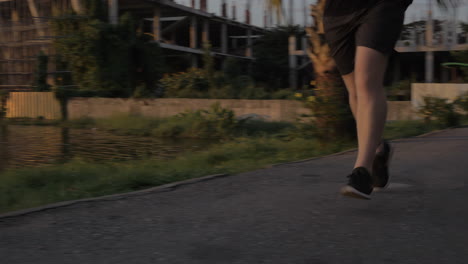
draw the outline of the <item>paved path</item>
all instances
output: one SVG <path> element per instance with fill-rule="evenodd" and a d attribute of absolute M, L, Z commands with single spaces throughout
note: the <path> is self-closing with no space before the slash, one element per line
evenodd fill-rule
<path fill-rule="evenodd" d="M 215 264 L 229 263 L 250 264 L 258 263 L 275 264 L 419 263 L 468 263 L 468 189 L 465 183 L 468 176 L 468 127 L 446 131 L 422 138 L 414 138 L 395 142 L 396 150 L 393 166 L 393 180 L 389 190 L 373 194 L 372 201 L 356 200 L 340 196 L 337 192 L 351 168 L 356 152 L 264 169 L 183 186 L 167 192 L 152 193 L 111 201 L 87 202 L 17 217 L 0 219 L 0 264 L 28 263 L 61 264 L 73 263 L 82 264 L 192 263 Z"/>

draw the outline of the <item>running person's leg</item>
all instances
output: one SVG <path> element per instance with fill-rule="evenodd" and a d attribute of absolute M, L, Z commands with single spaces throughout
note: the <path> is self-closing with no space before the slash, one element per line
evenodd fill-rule
<path fill-rule="evenodd" d="M 359 46 L 357 48 L 355 63 L 355 70 L 356 104 L 356 117 L 358 137 L 358 156 L 353 168 L 364 167 L 370 172 L 372 171 L 372 166 L 377 148 L 381 142 L 387 114 L 387 107 L 386 94 L 383 85 L 383 81 L 387 63 L 388 56 L 376 50 L 367 47 Z"/>
<path fill-rule="evenodd" d="M 354 117 L 356 120 L 357 110 L 357 98 L 355 82 L 355 76 L 354 71 L 350 73 L 345 75 L 341 75 L 347 89 L 349 98 L 348 99 L 351 110 Z"/>
<path fill-rule="evenodd" d="M 376 151 L 381 141 L 386 118 L 386 98 L 383 86 L 383 78 L 387 64 L 388 56 L 391 52 L 400 33 L 403 24 L 404 12 L 412 0 L 382 0 L 363 12 L 358 12 L 349 16 L 325 16 L 324 21 L 326 37 L 331 48 L 331 52 L 343 77 L 350 96 L 349 100 L 353 114 L 356 120 L 357 124 L 359 146 L 358 155 L 353 172 L 349 175 L 350 181 L 342 190 L 343 194 L 359 198 L 369 199 L 375 179 L 373 180 L 370 174 L 373 166 Z M 385 166 L 379 166 L 388 169 L 385 159 L 375 159 L 379 161 L 385 160 Z"/>
<path fill-rule="evenodd" d="M 343 79 L 348 92 L 348 99 L 351 110 L 354 118 L 357 120 L 357 95 L 355 81 L 355 75 L 354 71 L 346 75 L 342 75 L 342 79 Z M 382 141 L 379 145 L 376 151 L 376 154 L 381 153 L 384 149 L 383 150 L 384 145 Z"/>
<path fill-rule="evenodd" d="M 376 151 L 381 141 L 387 113 L 386 96 L 383 84 L 383 80 L 387 64 L 388 56 L 381 52 L 367 47 L 359 46 L 356 49 L 354 73 L 342 76 L 349 92 L 351 108 L 356 119 L 358 136 L 358 156 L 352 173 L 349 177 L 349 183 L 342 188 L 341 192 L 345 195 L 357 198 L 369 199 L 373 188 L 373 182 L 371 174 Z"/>

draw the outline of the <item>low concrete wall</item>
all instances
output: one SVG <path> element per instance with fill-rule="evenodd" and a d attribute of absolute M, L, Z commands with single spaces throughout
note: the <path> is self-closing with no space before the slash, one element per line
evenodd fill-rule
<path fill-rule="evenodd" d="M 271 121 L 294 121 L 297 116 L 308 113 L 307 109 L 302 107 L 300 102 L 292 100 L 245 100 L 223 99 L 198 99 L 176 98 L 142 99 L 125 99 L 103 98 L 74 98 L 68 102 L 68 111 L 70 119 L 75 119 L 83 117 L 99 118 L 108 117 L 118 114 L 132 114 L 153 117 L 169 117 L 188 110 L 208 109 L 214 103 L 219 102 L 222 107 L 233 110 L 237 116 L 251 115 L 253 114 L 261 116 L 265 119 Z"/>
<path fill-rule="evenodd" d="M 424 104 L 423 97 L 425 96 L 429 96 L 441 98 L 445 98 L 451 100 L 452 100 L 461 95 L 468 92 L 468 83 L 459 84 L 445 83 L 412 83 L 412 92 L 411 96 L 412 100 L 412 105 L 414 109 L 418 109 L 420 107 Z"/>
<path fill-rule="evenodd" d="M 238 117 L 255 115 L 263 117 L 266 121 L 281 121 L 294 122 L 302 114 L 310 114 L 309 110 L 303 107 L 301 102 L 292 100 L 248 100 L 226 99 L 197 99 L 175 98 L 145 99 L 92 98 L 75 98 L 69 101 L 68 106 L 69 119 L 75 119 L 84 117 L 97 118 L 103 118 L 121 114 L 132 114 L 153 117 L 169 117 L 188 110 L 208 109 L 213 103 L 218 102 L 224 108 L 232 109 Z M 412 110 L 410 101 L 398 102 L 389 101 L 388 104 L 388 120 L 412 120 L 417 118 Z"/>

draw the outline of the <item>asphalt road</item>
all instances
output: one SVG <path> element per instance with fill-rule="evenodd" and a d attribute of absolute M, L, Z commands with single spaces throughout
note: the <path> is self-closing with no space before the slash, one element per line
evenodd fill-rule
<path fill-rule="evenodd" d="M 424 137 L 395 141 L 396 150 L 392 168 L 392 181 L 389 189 L 373 194 L 371 201 L 344 198 L 337 192 L 351 170 L 356 151 L 328 157 L 278 166 L 181 186 L 165 192 L 155 192 L 108 201 L 86 202 L 14 217 L 0 218 L 0 264 L 28 263 L 61 264 L 74 263 L 78 264 L 197 263 L 210 264 L 237 263 L 241 264 L 272 263 L 284 264 L 385 263 L 468 263 L 468 188 L 466 184 L 468 173 L 468 127 L 450 130 Z"/>

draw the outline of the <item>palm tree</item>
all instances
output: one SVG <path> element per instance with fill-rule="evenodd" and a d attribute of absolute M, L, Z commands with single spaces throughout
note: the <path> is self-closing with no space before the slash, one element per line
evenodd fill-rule
<path fill-rule="evenodd" d="M 312 26 L 304 28 L 308 36 L 309 46 L 307 50 L 307 54 L 313 64 L 314 72 L 316 81 L 315 98 L 315 102 L 309 104 L 315 118 L 315 124 L 317 128 L 318 136 L 334 139 L 342 137 L 355 137 L 355 125 L 349 107 L 345 107 L 348 103 L 346 92 L 341 77 L 338 72 L 334 61 L 330 54 L 330 50 L 328 45 L 325 41 L 324 34 L 323 18 L 326 0 L 317 0 L 317 2 L 309 7 L 314 21 Z M 271 6 L 277 10 L 282 6 L 282 0 L 267 0 Z"/>
<path fill-rule="evenodd" d="M 346 137 L 351 138 L 355 137 L 356 133 L 354 120 L 351 112 L 347 98 L 347 93 L 341 77 L 337 70 L 335 62 L 331 56 L 329 47 L 325 40 L 323 20 L 326 0 L 317 0 L 316 3 L 310 6 L 310 14 L 313 18 L 313 24 L 309 27 L 304 27 L 308 36 L 309 44 L 307 54 L 313 64 L 316 83 L 315 95 L 316 99 L 310 106 L 316 119 L 315 124 L 317 128 L 318 135 L 324 138 L 333 139 Z"/>
<path fill-rule="evenodd" d="M 336 66 L 335 62 L 330 53 L 330 49 L 325 40 L 325 34 L 323 20 L 325 8 L 326 0 L 317 0 L 316 3 L 310 6 L 310 14 L 313 18 L 313 24 L 309 27 L 304 27 L 309 39 L 309 45 L 307 50 L 307 54 L 313 64 L 314 72 L 316 80 L 316 88 L 315 92 L 316 98 L 316 103 L 311 105 L 312 111 L 316 117 L 316 124 L 318 135 L 325 139 L 350 138 L 354 139 L 357 135 L 356 124 L 349 106 L 348 96 L 345 86 Z"/>

